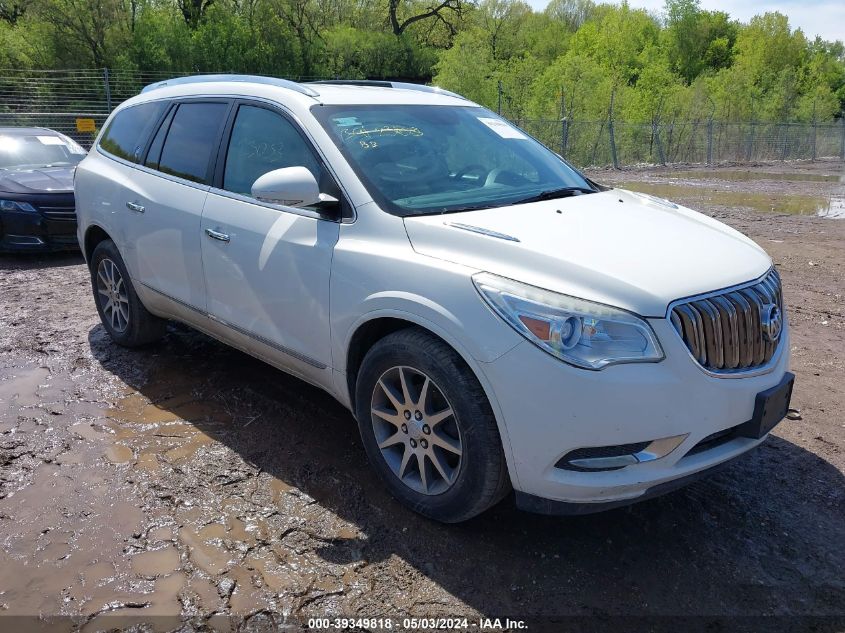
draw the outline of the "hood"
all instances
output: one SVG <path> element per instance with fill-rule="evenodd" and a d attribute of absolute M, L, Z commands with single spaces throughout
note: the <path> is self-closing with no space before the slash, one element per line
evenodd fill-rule
<path fill-rule="evenodd" d="M 73 180 L 75 165 L 70 166 L 24 169 L 12 169 L 0 170 L 0 192 L 23 194 L 30 193 L 46 193 L 73 192 Z"/>
<path fill-rule="evenodd" d="M 675 208 L 633 192 L 615 189 L 599 193 L 521 205 L 434 216 L 405 217 L 406 230 L 415 251 L 564 294 L 616 306 L 644 316 L 665 317 L 669 303 L 677 299 L 720 289 L 758 278 L 771 267 L 771 258 L 749 238 L 716 220 L 682 207 Z M 484 230 L 501 236 L 484 235 Z"/>

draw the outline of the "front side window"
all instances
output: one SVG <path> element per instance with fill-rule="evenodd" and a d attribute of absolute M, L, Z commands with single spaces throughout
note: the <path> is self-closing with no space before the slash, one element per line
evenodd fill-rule
<path fill-rule="evenodd" d="M 100 147 L 114 156 L 133 162 L 139 162 L 148 137 L 159 118 L 168 104 L 164 101 L 155 101 L 141 104 L 123 109 L 116 114 L 104 132 L 100 142 Z"/>
<path fill-rule="evenodd" d="M 560 192 L 588 193 L 595 190 L 586 179 L 555 154 L 504 120 L 484 108 L 468 106 L 406 105 L 317 105 L 311 109 L 376 200 L 386 211 L 402 216 L 452 212 L 509 205 Z"/>
<path fill-rule="evenodd" d="M 218 147 L 218 135 L 229 106 L 224 103 L 204 103 L 184 103 L 180 104 L 169 125 L 161 151 L 157 169 L 162 172 L 193 181 L 206 184 L 210 183 L 209 170 L 211 157 Z"/>
<path fill-rule="evenodd" d="M 227 152 L 223 180 L 223 189 L 235 193 L 250 196 L 253 183 L 264 174 L 277 169 L 296 166 L 306 167 L 319 183 L 321 192 L 334 194 L 331 190 L 330 179 L 309 145 L 293 125 L 281 115 L 262 107 L 242 105 L 238 110 L 233 126 Z"/>
<path fill-rule="evenodd" d="M 77 165 L 86 154 L 85 150 L 74 141 L 66 136 L 44 130 L 25 134 L 4 134 L 0 132 L 0 169 L 19 169 L 70 166 Z"/>

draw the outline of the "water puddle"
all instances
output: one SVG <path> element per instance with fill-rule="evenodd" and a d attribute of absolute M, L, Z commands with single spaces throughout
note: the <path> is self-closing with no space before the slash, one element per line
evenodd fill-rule
<path fill-rule="evenodd" d="M 629 181 L 625 181 L 617 185 L 621 188 L 657 196 L 667 199 L 684 203 L 694 207 L 696 202 L 729 207 L 742 207 L 761 212 L 797 215 L 813 215 L 830 218 L 845 219 L 845 196 L 833 194 L 828 196 L 786 195 L 772 193 L 714 190 L 692 185 Z"/>
<path fill-rule="evenodd" d="M 40 399 L 37 392 L 40 386 L 46 382 L 51 372 L 46 367 L 35 367 L 33 368 L 5 370 L 0 385 L 0 404 L 7 407 L 14 403 L 20 407 L 31 406 L 39 403 Z"/>
<path fill-rule="evenodd" d="M 346 586 L 347 576 L 341 571 L 320 575 L 313 568 L 326 561 L 308 550 L 325 546 L 304 530 L 293 529 L 286 544 L 278 536 L 295 523 L 322 515 L 318 505 L 309 506 L 295 486 L 281 479 L 290 469 L 267 473 L 233 459 L 215 444 L 255 419 L 247 401 L 220 398 L 216 389 L 199 390 L 197 380 L 164 369 L 151 382 L 105 393 L 86 392 L 84 381 L 34 363 L 24 368 L 0 369 L 0 413 L 0 432 L 6 423 L 29 442 L 37 422 L 44 420 L 66 433 L 69 441 L 34 472 L 30 483 L 0 498 L 0 519 L 13 518 L 0 545 L 0 613 L 47 613 L 91 617 L 80 631 L 127 628 L 155 615 L 151 630 L 174 630 L 180 623 L 169 619 L 182 611 L 249 613 L 264 609 L 290 610 L 311 594 L 337 594 Z M 358 539 L 355 528 L 344 526 L 332 531 L 340 541 Z M 176 485 L 190 486 L 192 492 L 178 495 L 172 492 Z M 208 463 L 212 460 L 222 460 L 216 471 Z M 138 489 L 150 491 L 148 496 L 138 497 Z"/>
<path fill-rule="evenodd" d="M 134 457 L 133 452 L 131 448 L 121 445 L 112 445 L 106 449 L 106 456 L 111 463 L 120 464 L 128 462 Z"/>
<path fill-rule="evenodd" d="M 142 576 L 148 577 L 165 575 L 174 571 L 180 566 L 180 555 L 174 546 L 168 546 L 161 549 L 142 552 L 132 557 L 132 567 L 135 572 Z"/>
<path fill-rule="evenodd" d="M 220 543 L 220 539 L 214 538 L 207 541 L 190 528 L 184 527 L 179 531 L 179 538 L 181 542 L 188 546 L 190 559 L 195 565 L 209 575 L 213 576 L 224 573 L 233 561 L 232 557 Z"/>
<path fill-rule="evenodd" d="M 746 170 L 669 170 L 653 172 L 649 175 L 657 177 L 675 179 L 743 181 L 759 181 L 763 180 L 770 181 L 813 182 L 840 182 L 843 177 L 837 174 L 822 174 L 795 172 L 780 173 Z"/>

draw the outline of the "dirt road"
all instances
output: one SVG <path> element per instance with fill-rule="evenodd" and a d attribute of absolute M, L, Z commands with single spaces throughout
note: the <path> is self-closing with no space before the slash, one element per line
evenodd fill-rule
<path fill-rule="evenodd" d="M 613 622 L 613 616 L 702 615 L 701 623 L 737 616 L 788 616 L 783 622 L 824 632 L 842 630 L 845 603 L 845 220 L 780 213 L 836 207 L 844 193 L 842 162 L 757 168 L 753 180 L 741 169 L 594 173 L 595 178 L 672 196 L 749 234 L 773 256 L 785 285 L 797 381 L 793 402 L 803 419 L 783 422 L 765 444 L 720 474 L 665 497 L 598 515 L 556 520 L 517 512 L 510 500 L 467 524 L 447 528 L 405 511 L 385 493 L 369 469 L 351 415 L 325 394 L 182 326 L 173 326 L 161 345 L 131 352 L 113 345 L 98 322 L 84 265 L 79 257 L 0 257 L 0 629 L 17 615 L 42 616 L 25 622 L 95 630 L 117 625 L 116 614 L 140 618 L 160 630 L 211 625 L 259 627 L 270 619 L 306 623 L 309 616 L 481 616 L 523 618 L 535 628 L 560 616 L 606 616 L 579 623 Z"/>

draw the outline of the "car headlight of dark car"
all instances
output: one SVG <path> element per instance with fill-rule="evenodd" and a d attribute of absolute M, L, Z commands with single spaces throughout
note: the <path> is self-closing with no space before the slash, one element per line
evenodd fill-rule
<path fill-rule="evenodd" d="M 0 199 L 0 211 L 13 211 L 35 213 L 37 212 L 34 206 L 27 202 L 11 200 Z"/>

